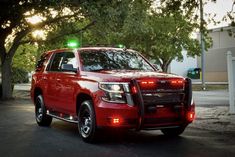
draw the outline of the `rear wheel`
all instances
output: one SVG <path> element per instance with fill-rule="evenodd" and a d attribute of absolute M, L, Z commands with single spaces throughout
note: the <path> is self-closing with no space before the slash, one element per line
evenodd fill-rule
<path fill-rule="evenodd" d="M 50 126 L 50 125 L 52 121 L 52 117 L 47 115 L 46 113 L 46 109 L 44 103 L 43 97 L 42 95 L 38 95 L 35 100 L 35 115 L 36 121 L 39 126 Z"/>
<path fill-rule="evenodd" d="M 85 142 L 93 142 L 97 133 L 96 128 L 96 123 L 95 114 L 92 101 L 88 100 L 86 101 L 84 101 L 81 105 L 78 115 L 79 120 L 78 121 L 78 129 L 80 134 L 82 138 Z"/>
<path fill-rule="evenodd" d="M 162 133 L 167 136 L 172 136 L 170 137 L 178 136 L 184 132 L 185 128 L 185 126 L 181 126 L 176 128 L 171 128 L 161 129 Z"/>

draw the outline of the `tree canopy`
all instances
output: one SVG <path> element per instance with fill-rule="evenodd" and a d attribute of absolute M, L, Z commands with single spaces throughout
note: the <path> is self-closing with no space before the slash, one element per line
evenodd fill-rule
<path fill-rule="evenodd" d="M 191 33 L 199 28 L 199 15 L 196 13 L 201 0 L 161 0 L 157 1 L 153 0 L 113 0 L 109 1 L 103 0 L 94 1 L 90 0 L 9 0 L 5 1 L 1 1 L 0 8 L 0 57 L 1 63 L 3 100 L 12 97 L 11 84 L 11 76 L 12 60 L 16 66 L 20 66 L 21 55 L 31 52 L 35 52 L 33 46 L 36 41 L 41 51 L 63 47 L 64 41 L 71 38 L 79 40 L 83 45 L 90 44 L 114 44 L 121 43 L 130 48 L 136 49 L 144 54 L 148 57 L 155 59 L 165 72 L 168 66 L 173 59 L 182 60 L 181 49 L 186 49 L 189 56 L 200 55 L 199 44 L 197 40 L 191 38 Z M 36 30 L 46 31 L 47 36 L 45 40 L 37 39 L 33 38 L 33 32 Z M 226 16 L 234 21 L 234 12 L 232 11 Z M 204 21 L 202 26 L 204 27 L 206 22 Z M 214 0 L 204 0 L 207 1 L 216 1 Z M 203 29 L 205 34 L 207 30 Z M 16 59 L 14 57 L 17 51 Z"/>
<path fill-rule="evenodd" d="M 164 1 L 160 2 L 166 7 L 155 8 L 152 1 L 132 1 L 126 0 L 109 7 L 109 9 L 98 11 L 100 13 L 95 15 L 95 19 L 98 19 L 94 26 L 78 35 L 80 39 L 82 34 L 82 43 L 85 44 L 98 44 L 96 43 L 113 45 L 121 43 L 125 45 L 128 48 L 132 48 L 138 50 L 146 56 L 155 60 L 159 64 L 163 71 L 167 71 L 169 65 L 174 58 L 181 61 L 183 57 L 181 53 L 183 49 L 187 50 L 189 56 L 200 55 L 200 49 L 198 40 L 191 38 L 191 33 L 200 27 L 197 21 L 192 20 L 191 16 L 193 13 L 193 6 L 187 6 L 186 12 L 179 8 L 183 6 L 185 7 L 189 3 L 182 4 L 179 0 L 180 4 L 172 7 L 170 1 Z M 78 24 L 73 24 L 74 26 L 70 26 L 64 29 L 66 30 L 71 29 Z M 50 47 L 51 43 L 47 43 L 45 47 Z M 53 33 L 60 34 L 60 30 Z M 55 43 L 51 44 L 55 46 Z"/>
<path fill-rule="evenodd" d="M 66 21 L 68 23 L 76 21 L 82 21 L 86 17 L 91 16 L 87 10 L 88 6 L 92 6 L 97 3 L 92 1 L 60 0 L 36 0 L 10 0 L 1 2 L 0 9 L 0 51 L 2 79 L 2 89 L 3 93 L 2 98 L 7 99 L 12 97 L 11 84 L 12 72 L 11 74 L 12 61 L 17 49 L 18 49 L 21 44 L 29 43 L 33 41 L 32 36 L 32 31 L 39 29 L 46 30 L 50 31 L 59 26 Z"/>

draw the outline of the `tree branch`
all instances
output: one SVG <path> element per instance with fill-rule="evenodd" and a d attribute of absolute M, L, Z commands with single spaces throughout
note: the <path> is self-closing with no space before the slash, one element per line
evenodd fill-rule
<path fill-rule="evenodd" d="M 47 20 L 43 22 L 41 22 L 37 24 L 36 24 L 28 25 L 34 29 L 40 28 L 45 26 L 59 21 L 63 19 L 71 18 L 77 16 L 74 14 L 70 15 L 61 16 L 56 18 L 50 19 L 52 20 Z"/>
<path fill-rule="evenodd" d="M 33 42 L 43 42 L 52 41 L 54 40 L 62 37 L 68 35 L 80 33 L 80 32 L 85 30 L 92 26 L 97 22 L 95 21 L 93 21 L 91 22 L 82 28 L 78 30 L 73 30 L 69 32 L 66 32 L 61 34 L 45 40 L 41 40 L 37 39 L 33 40 L 25 40 L 20 42 L 20 44 L 25 44 Z"/>
<path fill-rule="evenodd" d="M 21 41 L 27 34 L 33 30 L 37 29 L 50 24 L 53 23 L 54 23 L 60 20 L 73 17 L 77 15 L 74 14 L 73 15 L 69 15 L 63 16 L 56 18 L 40 23 L 36 25 L 33 25 L 33 27 L 29 27 L 17 33 L 15 39 L 13 40 L 13 44 L 8 52 L 8 56 L 11 57 L 13 57 L 16 51 L 19 46 L 20 45 L 24 43 L 29 43 L 30 41 L 27 42 L 23 41 L 23 42 Z M 78 31 L 81 31 L 85 29 L 91 25 L 92 24 L 88 24 L 88 25 L 80 30 Z"/>
<path fill-rule="evenodd" d="M 28 28 L 28 29 L 23 30 L 17 33 L 16 32 L 16 37 L 14 38 L 13 43 L 11 47 L 8 52 L 8 56 L 11 57 L 13 57 L 16 51 L 20 44 L 20 42 L 22 39 L 23 38 L 33 29 Z"/>
<path fill-rule="evenodd" d="M 66 35 L 68 35 L 80 33 L 80 32 L 85 30 L 92 26 L 97 22 L 95 21 L 93 21 L 91 22 L 82 28 L 78 30 L 73 30 L 70 32 L 66 32 L 54 37 L 48 39 L 48 41 L 54 40 L 58 38 L 60 38 Z"/>

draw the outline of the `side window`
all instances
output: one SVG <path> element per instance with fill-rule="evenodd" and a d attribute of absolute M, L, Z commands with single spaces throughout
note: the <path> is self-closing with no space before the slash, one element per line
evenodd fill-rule
<path fill-rule="evenodd" d="M 47 60 L 49 55 L 45 53 L 43 54 L 42 54 L 40 58 L 37 62 L 36 67 L 36 71 L 40 71 L 45 65 L 45 61 Z"/>
<path fill-rule="evenodd" d="M 78 67 L 77 62 L 75 56 L 73 52 L 65 52 L 64 60 L 63 60 L 62 64 L 72 64 L 73 66 L 73 68 L 77 68 Z"/>
<path fill-rule="evenodd" d="M 61 70 L 61 66 L 63 59 L 64 53 L 58 53 L 54 54 L 54 55 L 53 59 L 49 65 L 50 65 L 49 69 L 47 70 L 52 71 L 60 71 Z"/>

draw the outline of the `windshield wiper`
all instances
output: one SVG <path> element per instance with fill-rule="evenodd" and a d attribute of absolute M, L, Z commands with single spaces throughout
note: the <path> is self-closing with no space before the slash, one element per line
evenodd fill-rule
<path fill-rule="evenodd" d="M 89 71 L 93 72 L 106 71 L 111 69 L 106 69 L 100 68 L 102 69 L 97 69 L 91 70 Z"/>

